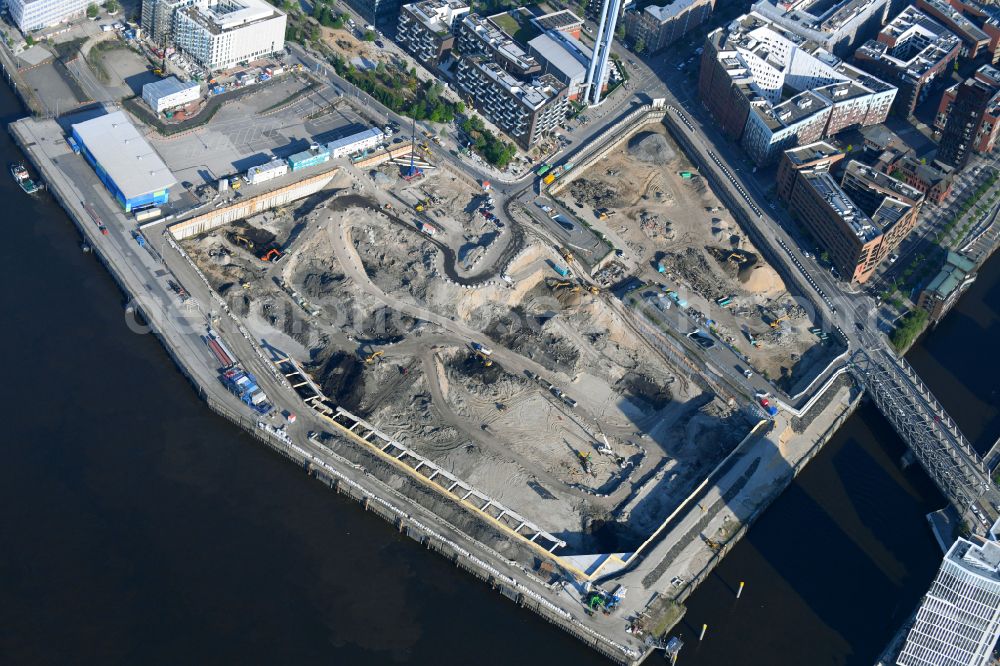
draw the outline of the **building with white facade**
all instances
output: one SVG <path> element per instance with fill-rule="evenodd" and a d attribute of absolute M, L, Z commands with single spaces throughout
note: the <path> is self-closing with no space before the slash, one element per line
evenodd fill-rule
<path fill-rule="evenodd" d="M 83 15 L 90 4 L 104 5 L 105 0 L 8 0 L 6 4 L 12 20 L 21 32 L 25 34 L 37 30 L 63 23 Z"/>
<path fill-rule="evenodd" d="M 760 0 L 751 6 L 753 12 L 765 17 L 770 21 L 818 45 L 822 48 L 840 57 L 848 57 L 853 48 L 875 34 L 886 21 L 891 0 L 780 0 Z"/>
<path fill-rule="evenodd" d="M 200 84 L 194 81 L 185 83 L 172 76 L 146 84 L 142 87 L 142 98 L 154 112 L 159 113 L 189 103 L 200 98 Z"/>
<path fill-rule="evenodd" d="M 741 143 L 758 165 L 768 164 L 789 148 L 835 135 L 843 130 L 885 122 L 896 95 L 896 88 L 838 58 L 815 43 L 756 14 L 748 14 L 736 20 L 725 29 L 717 29 L 707 36 L 699 77 L 699 96 L 727 136 Z"/>
<path fill-rule="evenodd" d="M 258 59 L 283 49 L 286 24 L 286 15 L 264 0 L 196 0 L 188 5 L 173 2 L 170 32 L 174 45 L 204 67 L 212 71 L 230 68 L 240 62 Z M 143 15 L 156 18 L 160 13 L 154 5 L 147 11 L 144 3 Z M 165 0 L 146 0 L 155 4 Z"/>
<path fill-rule="evenodd" d="M 898 666 L 985 666 L 990 662 L 993 649 L 1000 637 L 1000 545 L 995 540 L 977 544 L 960 538 L 950 548 L 932 585 L 922 602 L 897 661 Z"/>
<path fill-rule="evenodd" d="M 245 179 L 248 184 L 255 185 L 280 177 L 288 173 L 289 167 L 286 160 L 279 159 L 275 159 L 265 164 L 252 167 L 248 170 Z"/>
<path fill-rule="evenodd" d="M 334 159 L 377 148 L 385 142 L 385 135 L 381 130 L 373 128 L 361 131 L 326 144 L 326 148 L 330 155 L 331 159 Z"/>

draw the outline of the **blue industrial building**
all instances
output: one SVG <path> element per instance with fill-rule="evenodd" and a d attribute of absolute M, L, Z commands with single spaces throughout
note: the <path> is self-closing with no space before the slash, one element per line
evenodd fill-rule
<path fill-rule="evenodd" d="M 72 136 L 80 145 L 82 153 L 93 167 L 101 180 L 126 212 L 141 208 L 165 204 L 168 200 L 170 187 L 177 182 L 163 161 L 122 111 L 116 111 L 93 119 L 72 125 Z"/>

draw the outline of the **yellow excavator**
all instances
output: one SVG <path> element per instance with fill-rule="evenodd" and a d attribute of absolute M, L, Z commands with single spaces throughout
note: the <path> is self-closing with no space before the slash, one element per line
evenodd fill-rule
<path fill-rule="evenodd" d="M 570 286 L 572 283 L 569 281 L 560 281 L 551 279 L 547 282 L 547 286 L 554 291 Z"/>
<path fill-rule="evenodd" d="M 769 325 L 772 329 L 778 328 L 780 323 L 788 319 L 788 315 L 784 315 L 777 318 L 770 322 Z"/>
<path fill-rule="evenodd" d="M 384 355 L 384 351 L 380 350 L 374 352 L 370 354 L 365 358 L 365 363 L 370 364 L 381 359 Z"/>

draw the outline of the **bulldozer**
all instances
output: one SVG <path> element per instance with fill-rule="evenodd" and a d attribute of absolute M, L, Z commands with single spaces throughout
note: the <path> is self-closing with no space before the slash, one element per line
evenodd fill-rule
<path fill-rule="evenodd" d="M 368 355 L 365 359 L 366 364 L 370 364 L 377 361 L 381 362 L 384 355 L 384 351 L 380 350 L 372 353 Z"/>

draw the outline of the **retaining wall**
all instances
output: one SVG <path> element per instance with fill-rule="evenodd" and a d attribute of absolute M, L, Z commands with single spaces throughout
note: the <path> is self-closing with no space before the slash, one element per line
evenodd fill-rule
<path fill-rule="evenodd" d="M 278 189 L 249 198 L 240 200 L 234 204 L 208 212 L 169 226 L 169 232 L 178 240 L 198 235 L 233 222 L 310 195 L 325 187 L 339 170 L 339 166 L 331 170 L 305 179 Z"/>

